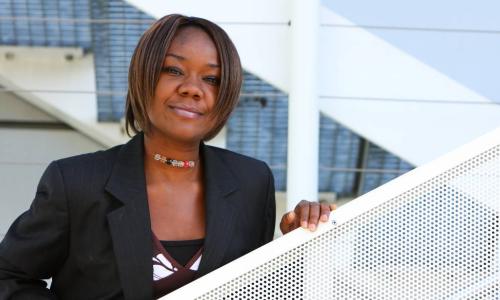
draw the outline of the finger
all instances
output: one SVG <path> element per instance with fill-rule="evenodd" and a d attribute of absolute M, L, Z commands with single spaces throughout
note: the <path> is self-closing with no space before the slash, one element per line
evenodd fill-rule
<path fill-rule="evenodd" d="M 337 205 L 335 204 L 330 204 L 329 207 L 330 205 L 330 210 L 333 211 L 337 209 Z"/>
<path fill-rule="evenodd" d="M 293 217 L 293 218 L 292 222 L 289 223 L 289 227 L 288 230 L 291 231 L 299 227 L 300 227 L 300 222 L 299 218 L 296 213 L 292 211 L 291 214 Z"/>
<path fill-rule="evenodd" d="M 283 234 L 285 234 L 299 226 L 297 226 L 293 224 L 298 223 L 296 215 L 294 211 L 291 211 L 287 213 L 283 215 L 283 216 L 280 223 L 280 229 Z"/>
<path fill-rule="evenodd" d="M 294 211 L 290 211 L 286 213 L 282 216 L 281 221 L 281 222 L 290 223 L 288 222 L 293 222 L 296 216 L 296 215 Z"/>
<path fill-rule="evenodd" d="M 330 214 L 331 208 L 330 210 L 330 205 L 327 203 L 321 203 L 320 210 L 321 208 L 321 214 L 320 221 L 324 222 L 328 221 L 328 218 Z"/>
<path fill-rule="evenodd" d="M 286 221 L 289 225 L 289 223 L 293 223 L 295 221 L 296 215 L 294 211 L 291 211 L 286 214 Z"/>
<path fill-rule="evenodd" d="M 307 229 L 308 225 L 309 213 L 309 202 L 305 200 L 301 200 L 297 206 L 296 206 L 294 212 L 295 210 L 296 215 L 298 215 L 300 220 L 300 226 L 305 229 Z"/>
<path fill-rule="evenodd" d="M 320 215 L 320 204 L 316 202 L 310 202 L 309 205 L 309 223 L 308 227 L 311 231 L 315 231 L 317 227 L 319 221 Z"/>

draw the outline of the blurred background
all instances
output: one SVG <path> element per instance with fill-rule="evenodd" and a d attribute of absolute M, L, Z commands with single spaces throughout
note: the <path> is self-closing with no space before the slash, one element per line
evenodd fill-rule
<path fill-rule="evenodd" d="M 0 239 L 17 215 L 29 207 L 41 174 L 50 161 L 71 155 L 104 149 L 128 140 L 123 131 L 123 117 L 129 60 L 139 37 L 156 18 L 174 12 L 206 18 L 217 23 L 227 31 L 240 52 L 245 73 L 243 88 L 239 104 L 223 131 L 210 143 L 266 161 L 274 172 L 279 216 L 285 210 L 287 198 L 287 171 L 294 162 L 289 160 L 289 137 L 295 137 L 288 124 L 307 124 L 309 119 L 295 116 L 289 119 L 290 97 L 299 86 L 300 68 L 311 61 L 317 61 L 314 95 L 299 100 L 316 108 L 319 119 L 312 132 L 320 137 L 315 141 L 304 140 L 304 146 L 318 154 L 318 164 L 313 163 L 315 174 L 302 173 L 305 182 L 310 178 L 319 198 L 342 204 L 499 126 L 500 76 L 500 2 L 491 0 L 465 1 L 393 1 L 323 0 L 317 2 L 319 12 L 316 18 L 305 20 L 317 24 L 317 54 L 303 61 L 298 61 L 292 51 L 303 46 L 293 41 L 298 35 L 293 32 L 297 12 L 296 1 L 281 0 L 263 1 L 217 0 L 212 2 L 188 0 L 157 1 L 123 0 L 0 0 L 0 190 Z"/>

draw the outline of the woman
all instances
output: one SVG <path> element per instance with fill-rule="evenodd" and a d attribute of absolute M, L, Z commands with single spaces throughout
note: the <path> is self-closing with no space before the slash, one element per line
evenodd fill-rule
<path fill-rule="evenodd" d="M 224 125 L 236 104 L 242 81 L 242 70 L 235 47 L 222 29 L 207 20 L 176 15 L 169 15 L 159 20 L 144 33 L 131 60 L 126 112 L 126 126 L 137 134 L 126 144 L 104 151 L 59 160 L 51 163 L 41 178 L 32 207 L 14 222 L 0 245 L 0 299 L 148 299 L 161 296 L 239 257 L 272 240 L 275 220 L 274 186 L 272 173 L 265 163 L 225 150 L 207 146 L 202 142 L 215 136 Z M 302 201 L 294 211 L 283 216 L 281 226 L 283 234 L 301 225 L 314 230 L 319 220 L 326 221 L 330 211 L 328 206 Z M 41 279 L 52 277 L 52 284 L 49 291 Z"/>

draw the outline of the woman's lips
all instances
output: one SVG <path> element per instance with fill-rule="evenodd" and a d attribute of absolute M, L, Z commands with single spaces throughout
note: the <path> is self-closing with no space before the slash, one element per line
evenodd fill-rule
<path fill-rule="evenodd" d="M 201 113 L 189 108 L 186 108 L 174 106 L 170 108 L 178 115 L 186 118 L 193 119 L 201 117 L 202 115 Z"/>

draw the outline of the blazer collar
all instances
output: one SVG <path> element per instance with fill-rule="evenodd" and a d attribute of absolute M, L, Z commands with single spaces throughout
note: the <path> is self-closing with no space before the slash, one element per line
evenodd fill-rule
<path fill-rule="evenodd" d="M 125 299 L 151 299 L 153 294 L 152 289 L 152 239 L 144 169 L 143 133 L 139 133 L 120 149 L 112 171 L 105 188 L 108 192 L 121 202 L 122 206 L 110 212 L 107 216 L 111 234 L 116 261 Z"/>
<path fill-rule="evenodd" d="M 152 238 L 144 168 L 144 134 L 139 133 L 120 149 L 114 166 L 105 188 L 112 195 L 124 205 L 107 214 L 121 282 L 126 299 L 144 299 L 152 297 Z M 235 204 L 235 199 L 238 188 L 238 181 L 228 162 L 223 159 L 218 150 L 202 143 L 200 149 L 200 154 L 203 161 L 203 167 L 206 213 L 206 233 L 204 250 L 198 273 L 201 276 L 219 267 L 224 257 L 225 252 L 231 240 L 237 218 Z"/>
<path fill-rule="evenodd" d="M 225 161 L 218 151 L 221 151 L 209 146 L 202 145 L 202 157 L 204 165 L 204 178 L 205 196 L 206 218 L 206 234 L 203 254 L 198 271 L 198 276 L 201 276 L 219 267 L 224 257 L 225 252 L 232 238 L 234 226 L 237 221 L 236 210 L 236 201 L 233 201 L 237 194 L 238 186 L 237 178 L 230 167 L 230 162 Z"/>

